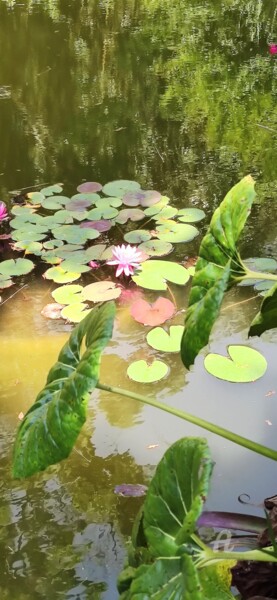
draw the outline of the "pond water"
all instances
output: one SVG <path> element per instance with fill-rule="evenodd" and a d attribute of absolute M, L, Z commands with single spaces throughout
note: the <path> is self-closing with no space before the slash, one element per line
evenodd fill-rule
<path fill-rule="evenodd" d="M 268 44 L 276 42 L 277 18 L 273 1 L 241 0 L 180 0 L 174 7 L 169 0 L 85 0 L 78 2 L 66 0 L 0 0 L 0 131 L 0 199 L 7 202 L 16 191 L 61 181 L 72 193 L 83 179 L 105 182 L 121 178 L 138 180 L 142 187 L 166 193 L 177 207 L 192 206 L 203 208 L 209 217 L 230 187 L 248 172 L 257 180 L 258 199 L 246 229 L 241 248 L 242 256 L 276 256 L 277 130 L 277 60 L 268 53 Z M 114 495 L 114 487 L 121 483 L 147 483 L 157 461 L 172 442 L 185 435 L 204 435 L 200 429 L 130 400 L 95 391 L 90 403 L 89 418 L 70 459 L 23 483 L 10 479 L 12 446 L 20 414 L 30 407 L 72 326 L 44 319 L 39 312 L 50 299 L 51 284 L 33 275 L 25 280 L 26 287 L 12 298 L 13 290 L 2 294 L 1 316 L 0 467 L 0 546 L 1 552 L 0 593 L 3 600 L 53 598 L 114 600 L 117 596 L 115 579 L 124 561 L 124 545 L 141 501 L 137 498 L 124 498 Z M 247 327 L 259 305 L 252 288 L 237 288 L 230 293 L 212 336 L 210 350 L 224 354 L 229 343 L 248 343 L 267 357 L 267 373 L 253 384 L 230 384 L 211 377 L 203 368 L 203 352 L 189 374 L 176 354 L 169 358 L 170 376 L 158 384 L 139 385 L 139 390 L 271 447 L 276 447 L 276 330 L 247 342 Z M 208 507 L 217 510 L 249 510 L 237 502 L 239 494 L 248 493 L 255 504 L 276 493 L 275 464 L 206 432 L 216 464 Z M 131 320 L 127 304 L 119 306 L 113 340 L 104 353 L 100 381 L 138 391 L 138 385 L 127 379 L 126 370 L 130 360 L 151 356 L 143 327 Z M 179 259 L 196 254 L 200 237 L 195 242 L 177 247 Z M 189 289 L 176 288 L 177 306 L 185 307 Z M 179 313 L 173 322 L 182 324 L 183 314 Z M 205 232 L 207 218 L 200 230 Z"/>

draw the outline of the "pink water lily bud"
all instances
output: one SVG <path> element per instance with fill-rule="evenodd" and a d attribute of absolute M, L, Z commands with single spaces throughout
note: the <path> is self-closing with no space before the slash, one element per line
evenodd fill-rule
<path fill-rule="evenodd" d="M 8 216 L 8 212 L 5 203 L 1 201 L 0 204 L 0 220 L 3 220 L 7 218 Z"/>
<path fill-rule="evenodd" d="M 88 263 L 89 265 L 92 269 L 98 269 L 100 266 L 101 265 L 97 262 L 93 260 L 92 260 Z"/>
<path fill-rule="evenodd" d="M 111 265 L 117 265 L 116 277 L 119 277 L 123 272 L 127 276 L 133 275 L 135 269 L 140 268 L 140 263 L 142 259 L 142 254 L 137 247 L 132 247 L 131 245 L 127 245 L 122 244 L 121 246 L 115 246 L 112 251 L 113 255 L 113 260 L 106 261 L 106 264 Z"/>
<path fill-rule="evenodd" d="M 275 55 L 277 54 L 277 44 L 272 44 L 269 46 L 269 50 L 270 54 Z"/>

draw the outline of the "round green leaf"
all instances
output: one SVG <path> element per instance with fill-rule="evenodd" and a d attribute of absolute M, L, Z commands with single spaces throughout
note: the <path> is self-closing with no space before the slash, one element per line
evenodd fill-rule
<path fill-rule="evenodd" d="M 67 305 L 77 303 L 84 299 L 82 293 L 84 288 L 80 285 L 72 285 L 66 285 L 59 287 L 52 292 L 52 296 L 56 302 L 63 305 Z"/>
<path fill-rule="evenodd" d="M 42 243 L 38 242 L 21 242 L 19 241 L 14 244 L 13 249 L 21 251 L 25 251 L 25 254 L 33 254 L 39 256 L 41 255 L 42 250 L 43 246 Z"/>
<path fill-rule="evenodd" d="M 93 204 L 96 202 L 94 201 L 100 200 L 101 197 L 96 193 L 90 193 L 86 192 L 88 193 L 80 193 L 76 194 L 71 197 L 70 201 L 79 200 L 79 201 L 84 200 L 89 200 L 92 202 L 89 204 Z"/>
<path fill-rule="evenodd" d="M 263 376 L 267 368 L 267 360 L 256 350 L 247 346 L 241 345 L 229 345 L 227 349 L 230 359 L 217 354 L 208 354 L 204 361 L 204 366 L 209 373 L 220 379 L 232 382 L 252 382 Z"/>
<path fill-rule="evenodd" d="M 73 218 L 69 211 L 61 209 L 62 210 L 57 210 L 56 212 L 49 216 L 44 217 L 42 223 L 48 226 L 49 229 L 55 228 L 59 224 L 68 224 L 73 223 Z"/>
<path fill-rule="evenodd" d="M 55 254 L 61 258 L 67 258 L 71 257 L 71 254 L 76 252 L 74 251 L 79 251 L 83 252 L 83 245 L 77 244 L 65 244 L 60 240 L 53 240 L 53 242 L 58 242 L 62 245 L 55 251 Z"/>
<path fill-rule="evenodd" d="M 42 216 L 41 216 L 36 213 L 23 213 L 18 215 L 14 218 L 10 220 L 10 224 L 12 228 L 17 229 L 23 229 L 28 228 L 29 224 L 34 225 L 40 225 L 44 224 L 44 220 Z M 45 227 L 44 231 L 47 231 L 48 227 Z"/>
<path fill-rule="evenodd" d="M 63 246 L 63 241 L 61 240 L 50 240 L 43 243 L 43 247 L 47 250 L 51 250 L 55 248 L 59 248 L 59 247 Z"/>
<path fill-rule="evenodd" d="M 162 196 L 157 204 L 154 205 L 146 209 L 145 208 L 144 214 L 148 217 L 150 217 L 156 215 L 162 211 L 169 203 L 169 198 L 165 196 Z"/>
<path fill-rule="evenodd" d="M 141 264 L 140 274 L 132 276 L 133 281 L 138 285 L 145 288 L 155 290 L 167 290 L 167 280 L 178 285 L 185 285 L 189 279 L 190 276 L 186 268 L 174 262 L 165 261 L 149 260 Z"/>
<path fill-rule="evenodd" d="M 143 242 L 145 242 L 151 239 L 151 235 L 149 231 L 141 229 L 140 231 L 139 229 L 130 232 L 124 235 L 124 240 L 132 244 L 137 244 Z"/>
<path fill-rule="evenodd" d="M 59 265 L 66 271 L 68 271 L 78 273 L 84 273 L 90 271 L 91 269 L 88 265 L 77 262 L 79 261 L 68 259 L 61 261 L 63 262 Z"/>
<path fill-rule="evenodd" d="M 178 211 L 178 220 L 185 223 L 197 222 L 205 218 L 205 212 L 202 210 L 195 208 L 186 208 Z"/>
<path fill-rule="evenodd" d="M 97 282 L 87 285 L 83 290 L 83 299 L 91 301 L 95 303 L 97 302 L 101 302 L 115 299 L 119 297 L 121 293 L 121 288 L 116 286 L 116 283 L 109 281 L 100 281 L 102 282 Z"/>
<path fill-rule="evenodd" d="M 172 243 L 181 243 L 190 241 L 194 239 L 198 234 L 198 230 L 194 226 L 180 223 L 176 223 L 173 221 L 169 223 L 157 226 L 156 228 L 157 232 L 157 237 L 161 240 L 166 241 Z"/>
<path fill-rule="evenodd" d="M 15 230 L 12 234 L 12 239 L 18 241 L 23 241 L 27 242 L 36 241 L 41 241 L 46 238 L 46 233 L 39 232 L 35 225 L 31 230 L 31 224 L 27 229 L 21 230 Z"/>
<path fill-rule="evenodd" d="M 71 200 L 67 197 L 58 195 L 59 196 L 54 196 L 46 198 L 41 202 L 42 207 L 48 210 L 58 210 L 60 209 Z"/>
<path fill-rule="evenodd" d="M 184 329 L 184 326 L 180 325 L 170 326 L 169 333 L 161 327 L 157 327 L 153 329 L 148 333 L 146 338 L 149 345 L 155 349 L 164 352 L 180 352 L 181 341 Z"/>
<path fill-rule="evenodd" d="M 91 310 L 92 309 L 87 309 L 89 305 L 82 303 L 74 303 L 76 304 L 71 304 L 62 309 L 61 314 L 62 318 L 71 322 L 78 323 L 85 317 L 88 315 Z"/>
<path fill-rule="evenodd" d="M 85 243 L 89 239 L 95 239 L 100 236 L 99 232 L 93 229 L 86 228 L 82 228 L 77 225 L 63 225 L 52 230 L 53 235 L 56 239 L 60 239 L 72 244 L 76 244 Z"/>
<path fill-rule="evenodd" d="M 163 240 L 151 240 L 142 243 L 138 246 L 140 250 L 144 251 L 144 252 L 150 256 L 164 256 L 168 254 L 172 251 L 173 247 L 171 243 L 162 241 Z"/>
<path fill-rule="evenodd" d="M 137 182 L 128 180 L 118 180 L 107 183 L 103 188 L 102 191 L 105 195 L 109 196 L 113 196 L 121 198 L 128 192 L 130 191 L 134 191 L 140 189 L 141 186 Z"/>
<path fill-rule="evenodd" d="M 28 206 L 14 205 L 11 210 L 11 213 L 17 216 L 26 216 L 27 218 L 27 215 L 35 214 L 35 208 L 30 207 Z"/>
<path fill-rule="evenodd" d="M 97 207 L 88 211 L 87 215 L 87 219 L 89 220 L 96 221 L 103 219 L 112 219 L 118 216 L 118 210 L 115 208 L 111 206 L 107 205 L 103 205 L 102 207 Z"/>
<path fill-rule="evenodd" d="M 13 276 L 17 276 L 24 275 L 29 273 L 34 269 L 34 264 L 31 260 L 23 258 L 19 258 L 14 260 L 13 259 L 5 260 L 0 263 L 0 273 L 8 277 Z"/>
<path fill-rule="evenodd" d="M 62 267 L 58 266 L 54 267 L 50 267 L 47 271 L 46 270 L 43 276 L 47 279 L 52 280 L 56 283 L 63 283 L 63 284 L 72 282 L 80 278 L 80 273 L 78 272 L 71 272 L 65 271 Z"/>
<path fill-rule="evenodd" d="M 44 195 L 46 197 L 51 196 L 55 194 L 60 194 L 63 190 L 63 188 L 58 184 L 53 184 L 55 185 L 48 186 L 40 190 L 40 193 Z"/>
<path fill-rule="evenodd" d="M 38 204 L 42 204 L 42 203 L 45 199 L 43 193 L 39 192 L 29 192 L 27 195 L 28 200 L 33 204 L 35 205 Z"/>
<path fill-rule="evenodd" d="M 169 367 L 163 362 L 158 360 L 154 360 L 149 366 L 145 360 L 140 360 L 134 362 L 130 364 L 127 370 L 127 374 L 129 378 L 137 382 L 142 383 L 152 383 L 158 381 L 163 378 L 167 375 L 169 371 Z"/>
<path fill-rule="evenodd" d="M 133 222 L 139 221 L 144 219 L 145 217 L 144 211 L 140 209 L 136 208 L 131 208 L 127 209 L 124 209 L 120 211 L 119 212 L 115 219 L 115 222 L 121 224 L 125 224 L 129 219 Z"/>
<path fill-rule="evenodd" d="M 161 223 L 162 224 L 165 220 L 172 219 L 178 212 L 179 211 L 175 208 L 170 206 L 167 206 L 164 208 L 157 214 L 152 217 L 157 223 L 157 224 Z"/>

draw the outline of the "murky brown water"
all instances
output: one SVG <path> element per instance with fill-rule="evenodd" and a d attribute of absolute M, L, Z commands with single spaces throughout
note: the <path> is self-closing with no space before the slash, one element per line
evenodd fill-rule
<path fill-rule="evenodd" d="M 258 179 L 260 204 L 254 208 L 242 247 L 245 256 L 261 253 L 270 257 L 276 255 L 276 228 L 277 152 L 276 65 L 268 56 L 267 45 L 277 28 L 271 2 L 264 2 L 259 13 L 256 2 L 215 2 L 183 3 L 187 10 L 185 25 L 177 9 L 164 2 L 121 1 L 115 4 L 110 2 L 17 2 L 0 0 L 0 133 L 0 198 L 6 201 L 10 191 L 46 182 L 64 181 L 72 191 L 83 178 L 106 181 L 123 177 L 137 180 L 144 186 L 167 192 L 179 206 L 195 204 L 210 213 L 230 186 L 249 171 Z M 202 431 L 173 417 L 132 401 L 96 391 L 90 402 L 89 419 L 69 460 L 22 484 L 11 480 L 10 471 L 12 445 L 20 411 L 25 412 L 32 403 L 71 327 L 44 319 L 39 312 L 51 298 L 49 284 L 32 277 L 22 291 L 0 305 L 1 364 L 0 509 L 1 599 L 54 598 L 113 600 L 116 596 L 116 576 L 123 563 L 124 544 L 141 501 L 114 496 L 114 486 L 122 482 L 145 483 L 163 452 L 177 438 L 186 435 L 203 435 Z M 276 394 L 267 395 L 276 388 L 276 332 L 249 343 L 264 354 L 269 364 L 265 376 L 252 384 L 237 385 L 220 381 L 207 374 L 200 356 L 191 374 L 185 372 L 177 355 L 169 357 L 170 376 L 161 383 L 140 387 L 140 392 L 158 396 L 160 400 L 198 415 L 272 447 L 276 446 Z M 246 491 L 255 502 L 275 492 L 275 465 L 212 435 L 207 434 L 216 462 L 209 506 L 222 510 L 243 509 L 237 502 L 238 495 Z M 153 354 L 145 341 L 146 329 L 131 320 L 127 307 L 119 308 L 113 341 L 104 353 L 100 381 L 138 391 L 138 386 L 127 379 L 126 370 L 130 361 Z M 253 289 L 236 289 L 230 295 L 214 332 L 210 349 L 224 354 L 229 343 L 246 343 L 247 325 L 260 302 L 255 299 L 230 309 L 226 306 L 252 297 Z M 197 251 L 199 239 L 192 245 L 178 247 L 178 257 Z M 174 290 L 179 308 L 185 306 L 187 292 Z M 173 322 L 182 323 L 182 313 Z"/>

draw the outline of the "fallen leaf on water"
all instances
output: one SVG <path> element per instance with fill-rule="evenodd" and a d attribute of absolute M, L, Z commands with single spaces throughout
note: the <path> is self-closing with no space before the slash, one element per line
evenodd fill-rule
<path fill-rule="evenodd" d="M 21 411 L 18 415 L 18 419 L 21 420 L 23 420 L 24 416 L 24 413 L 22 412 Z"/>
<path fill-rule="evenodd" d="M 277 392 L 274 390 L 272 390 L 270 391 L 265 394 L 265 397 L 269 397 L 275 394 Z"/>
<path fill-rule="evenodd" d="M 51 304 L 47 304 L 43 309 L 42 308 L 41 315 L 47 318 L 54 319 L 60 319 L 61 317 L 61 311 L 64 307 L 64 305 L 56 303 L 49 303 Z"/>
<path fill-rule="evenodd" d="M 149 304 L 149 303 L 142 299 L 135 301 L 131 306 L 131 314 L 134 319 L 140 323 L 147 325 L 154 326 L 159 325 L 163 323 L 167 320 L 172 317 L 175 312 L 175 307 L 173 303 L 169 300 L 160 296 L 153 304 Z"/>
<path fill-rule="evenodd" d="M 153 449 L 159 447 L 159 444 L 151 444 L 147 446 L 147 449 Z"/>

